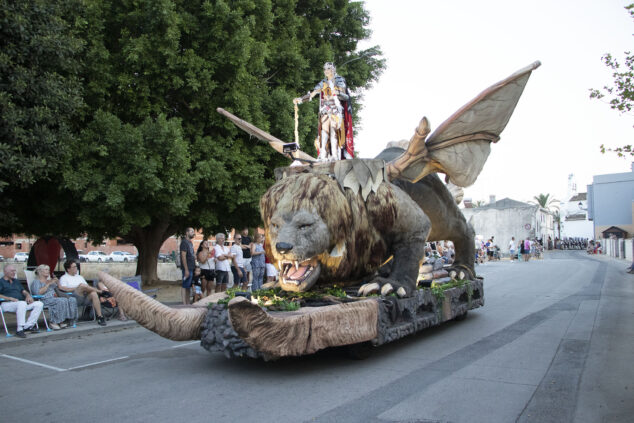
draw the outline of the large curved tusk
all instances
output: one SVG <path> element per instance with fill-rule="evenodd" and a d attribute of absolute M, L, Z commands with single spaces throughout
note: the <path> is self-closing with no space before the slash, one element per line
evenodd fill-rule
<path fill-rule="evenodd" d="M 207 306 L 194 306 L 179 308 L 172 308 L 168 307 L 106 273 L 99 271 L 98 275 L 100 279 L 108 288 L 127 315 L 141 325 L 163 337 L 176 341 L 193 340 L 200 339 L 201 325 L 207 313 Z"/>
<path fill-rule="evenodd" d="M 367 300 L 321 307 L 305 307 L 295 312 L 268 313 L 260 307 L 241 297 L 236 297 L 228 303 L 229 317 L 231 325 L 241 338 L 256 350 L 275 357 L 294 356 L 309 354 L 328 347 L 339 346 L 363 342 L 375 339 L 378 335 L 378 300 Z"/>

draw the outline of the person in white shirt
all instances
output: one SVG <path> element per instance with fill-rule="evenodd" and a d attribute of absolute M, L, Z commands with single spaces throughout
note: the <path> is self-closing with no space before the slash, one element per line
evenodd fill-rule
<path fill-rule="evenodd" d="M 231 247 L 230 251 L 233 257 L 231 269 L 232 273 L 233 273 L 234 283 L 236 286 L 241 284 L 241 290 L 246 290 L 248 287 L 248 281 L 244 267 L 243 251 L 241 243 L 243 237 L 239 234 L 234 237 L 234 243 Z"/>
<path fill-rule="evenodd" d="M 63 264 L 66 272 L 59 280 L 59 289 L 62 291 L 71 293 L 77 300 L 77 305 L 86 305 L 91 303 L 96 313 L 98 325 L 106 326 L 106 321 L 102 314 L 101 306 L 98 294 L 103 294 L 107 290 L 91 287 L 78 272 L 77 263 L 73 260 L 68 260 Z"/>
<path fill-rule="evenodd" d="M 514 260 L 516 257 L 516 244 L 515 239 L 516 238 L 512 237 L 510 242 L 509 243 L 509 250 L 511 261 L 512 262 L 514 262 Z"/>
<path fill-rule="evenodd" d="M 215 269 L 216 283 L 215 292 L 222 292 L 227 289 L 228 273 L 230 270 L 230 266 L 233 258 L 228 247 L 224 245 L 225 241 L 225 235 L 222 233 L 218 233 L 215 238 L 217 243 L 214 247 Z"/>

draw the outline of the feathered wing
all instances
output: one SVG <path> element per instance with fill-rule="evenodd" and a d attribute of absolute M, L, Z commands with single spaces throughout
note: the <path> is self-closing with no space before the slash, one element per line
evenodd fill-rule
<path fill-rule="evenodd" d="M 454 184 L 460 187 L 466 187 L 472 185 L 479 175 L 490 152 L 490 143 L 498 141 L 501 133 L 507 124 L 517 104 L 532 71 L 541 65 L 538 60 L 485 90 L 455 113 L 441 125 L 424 141 L 429 130 L 427 120 L 423 118 L 405 153 L 386 165 L 386 169 L 389 179 L 397 178 L 415 182 L 432 172 L 444 172 Z"/>

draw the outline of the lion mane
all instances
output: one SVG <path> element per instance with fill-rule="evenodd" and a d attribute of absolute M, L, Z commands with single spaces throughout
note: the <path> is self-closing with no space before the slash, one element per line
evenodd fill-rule
<path fill-rule="evenodd" d="M 312 251 L 321 265 L 321 269 L 317 284 L 336 284 L 349 285 L 358 282 L 360 278 L 373 273 L 387 258 L 389 240 L 383 235 L 390 231 L 398 217 L 396 202 L 391 184 L 384 182 L 364 200 L 360 192 L 342 188 L 332 175 L 318 174 L 310 172 L 286 176 L 273 185 L 263 196 L 260 203 L 261 215 L 264 224 L 266 254 L 281 263 L 285 256 L 277 248 L 281 241 L 301 244 L 303 235 L 307 242 L 312 242 L 311 238 L 325 235 L 312 233 L 304 236 L 298 228 L 292 228 L 290 233 L 283 237 L 280 225 L 288 225 L 294 215 L 302 211 L 309 213 L 324 222 L 322 232 L 327 231 L 327 239 L 323 241 L 318 251 Z M 310 257 L 298 250 L 296 260 L 301 261 Z"/>

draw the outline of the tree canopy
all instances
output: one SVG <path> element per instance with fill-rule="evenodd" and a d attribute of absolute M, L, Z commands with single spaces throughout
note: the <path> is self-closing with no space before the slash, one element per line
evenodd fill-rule
<path fill-rule="evenodd" d="M 40 200 L 46 200 L 61 184 L 59 171 L 69 153 L 67 142 L 73 139 L 72 121 L 79 117 L 85 105 L 82 96 L 82 86 L 79 76 L 81 64 L 78 56 L 84 45 L 84 41 L 73 34 L 71 25 L 66 19 L 69 9 L 67 2 L 40 0 L 28 0 L 20 1 L 0 0 L 0 196 L 4 199 L 0 203 L 0 234 L 25 231 L 29 221 L 34 227 L 31 231 L 39 230 L 41 221 L 31 219 L 31 213 L 25 206 L 29 201 L 29 194 L 37 192 Z"/>
<path fill-rule="evenodd" d="M 67 4 L 64 28 L 78 47 L 66 55 L 82 64 L 72 68 L 68 77 L 77 93 L 81 93 L 77 107 L 83 113 L 71 116 L 70 136 L 57 132 L 63 142 L 57 151 L 66 159 L 58 168 L 57 182 L 63 196 L 73 202 L 65 218 L 94 239 L 121 236 L 133 242 L 139 250 L 139 270 L 150 280 L 156 276 L 156 257 L 163 240 L 188 226 L 200 227 L 208 234 L 234 227 L 259 225 L 258 199 L 273 181 L 273 169 L 289 162 L 266 145 L 249 137 L 215 111 L 220 106 L 282 139 L 291 141 L 294 127 L 292 99 L 313 87 L 323 77 L 322 68 L 325 61 L 335 61 L 356 98 L 380 75 L 384 65 L 378 47 L 360 51 L 356 44 L 369 36 L 369 18 L 361 3 L 341 0 L 218 0 L 214 1 L 146 0 L 124 1 L 79 0 L 67 2 L 59 0 L 49 4 Z M 300 137 L 303 149 L 311 153 L 317 118 L 316 104 L 302 108 Z M 38 227 L 38 235 L 48 228 Z M 52 222 L 50 232 L 57 230 Z"/>
<path fill-rule="evenodd" d="M 602 59 L 606 66 L 612 70 L 613 84 L 604 86 L 602 90 L 596 89 L 591 89 L 590 97 L 599 99 L 608 98 L 611 109 L 617 110 L 621 113 L 631 113 L 634 106 L 634 55 L 630 52 L 625 52 L 625 60 L 621 62 L 610 54 L 605 54 Z M 613 151 L 620 157 L 633 156 L 634 152 L 632 149 L 632 144 L 627 144 L 619 147 L 609 148 L 602 144 L 600 148 L 602 153 L 606 151 Z M 631 17 L 634 18 L 634 2 L 626 7 Z"/>

